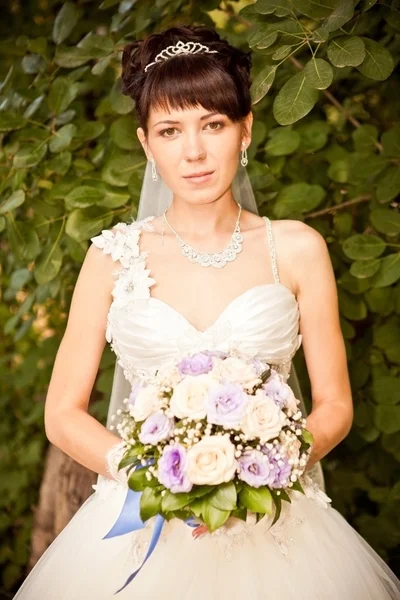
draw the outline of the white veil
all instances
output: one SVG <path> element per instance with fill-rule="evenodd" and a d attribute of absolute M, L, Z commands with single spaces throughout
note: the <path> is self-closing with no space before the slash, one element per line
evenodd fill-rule
<path fill-rule="evenodd" d="M 167 207 L 171 204 L 173 196 L 172 192 L 167 186 L 159 174 L 157 182 L 151 178 L 151 163 L 147 160 L 140 197 L 137 216 L 137 220 L 141 220 L 151 216 L 160 216 Z M 232 191 L 234 199 L 245 209 L 257 215 L 258 210 L 251 183 L 246 168 L 239 166 L 232 184 Z M 125 378 L 122 367 L 116 362 L 107 420 L 107 428 L 112 424 L 111 417 L 119 409 L 123 409 L 123 399 L 130 395 L 130 384 Z M 307 414 L 303 398 L 294 366 L 293 364 L 288 382 L 296 396 L 300 401 L 300 405 L 303 415 Z M 317 482 L 321 489 L 325 489 L 323 473 L 321 465 L 318 461 L 307 473 Z"/>

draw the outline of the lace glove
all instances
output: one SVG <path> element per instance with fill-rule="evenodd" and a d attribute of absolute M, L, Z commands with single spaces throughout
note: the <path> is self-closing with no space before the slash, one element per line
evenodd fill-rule
<path fill-rule="evenodd" d="M 111 448 L 107 453 L 105 457 L 106 469 L 112 479 L 126 486 L 127 486 L 127 467 L 118 470 L 118 466 L 126 450 L 126 445 L 124 441 L 121 442 L 111 447 Z"/>

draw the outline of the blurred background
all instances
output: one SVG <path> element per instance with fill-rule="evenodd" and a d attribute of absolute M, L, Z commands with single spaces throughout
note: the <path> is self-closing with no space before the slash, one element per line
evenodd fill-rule
<path fill-rule="evenodd" d="M 46 442 L 43 424 L 44 401 L 55 355 L 65 327 L 72 291 L 91 237 L 119 221 L 134 219 L 146 160 L 137 140 L 133 101 L 120 93 L 120 56 L 125 43 L 176 24 L 204 24 L 214 26 L 223 37 L 244 50 L 253 49 L 252 92 L 255 121 L 248 168 L 262 215 L 303 220 L 321 232 L 328 244 L 337 277 L 342 328 L 346 342 L 355 408 L 354 424 L 350 435 L 322 461 L 328 492 L 335 506 L 399 575 L 400 509 L 400 207 L 400 82 L 395 70 L 400 54 L 400 1 L 354 0 L 260 0 L 256 1 L 186 0 L 118 0 L 63 2 L 48 0 L 2 1 L 0 27 L 0 347 L 0 599 L 12 598 L 17 585 L 92 490 L 96 477 Z M 105 419 L 114 366 L 113 354 L 106 348 L 92 395 L 91 413 L 101 420 Z M 301 351 L 294 360 L 310 410 L 309 384 Z"/>

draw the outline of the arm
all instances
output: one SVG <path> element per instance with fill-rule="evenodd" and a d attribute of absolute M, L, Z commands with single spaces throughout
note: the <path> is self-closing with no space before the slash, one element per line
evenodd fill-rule
<path fill-rule="evenodd" d="M 113 260 L 91 245 L 83 264 L 73 294 L 66 330 L 57 354 L 47 394 L 45 408 L 45 428 L 48 439 L 76 461 L 97 473 L 110 477 L 106 467 L 105 457 L 112 447 L 121 440 L 87 413 L 90 395 L 97 373 L 105 342 L 105 332 L 107 315 L 111 301 L 111 292 L 113 284 L 112 272 L 117 268 Z"/>
<path fill-rule="evenodd" d="M 340 326 L 336 282 L 326 243 L 320 234 L 310 227 L 302 223 L 296 222 L 295 245 L 296 260 L 291 263 L 296 265 L 295 284 L 300 311 L 300 328 L 307 367 L 311 383 L 312 403 L 312 410 L 306 421 L 306 427 L 314 435 L 314 443 L 307 467 L 308 468 L 325 456 L 349 434 L 353 418 L 353 405 L 347 365 L 345 346 Z"/>

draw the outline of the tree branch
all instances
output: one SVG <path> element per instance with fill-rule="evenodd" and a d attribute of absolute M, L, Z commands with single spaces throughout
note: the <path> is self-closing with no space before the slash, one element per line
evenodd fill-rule
<path fill-rule="evenodd" d="M 347 207 L 371 200 L 372 196 L 371 194 L 366 194 L 344 202 L 340 204 L 325 208 L 305 215 L 305 220 L 309 219 L 314 218 L 328 214 L 332 214 Z"/>

